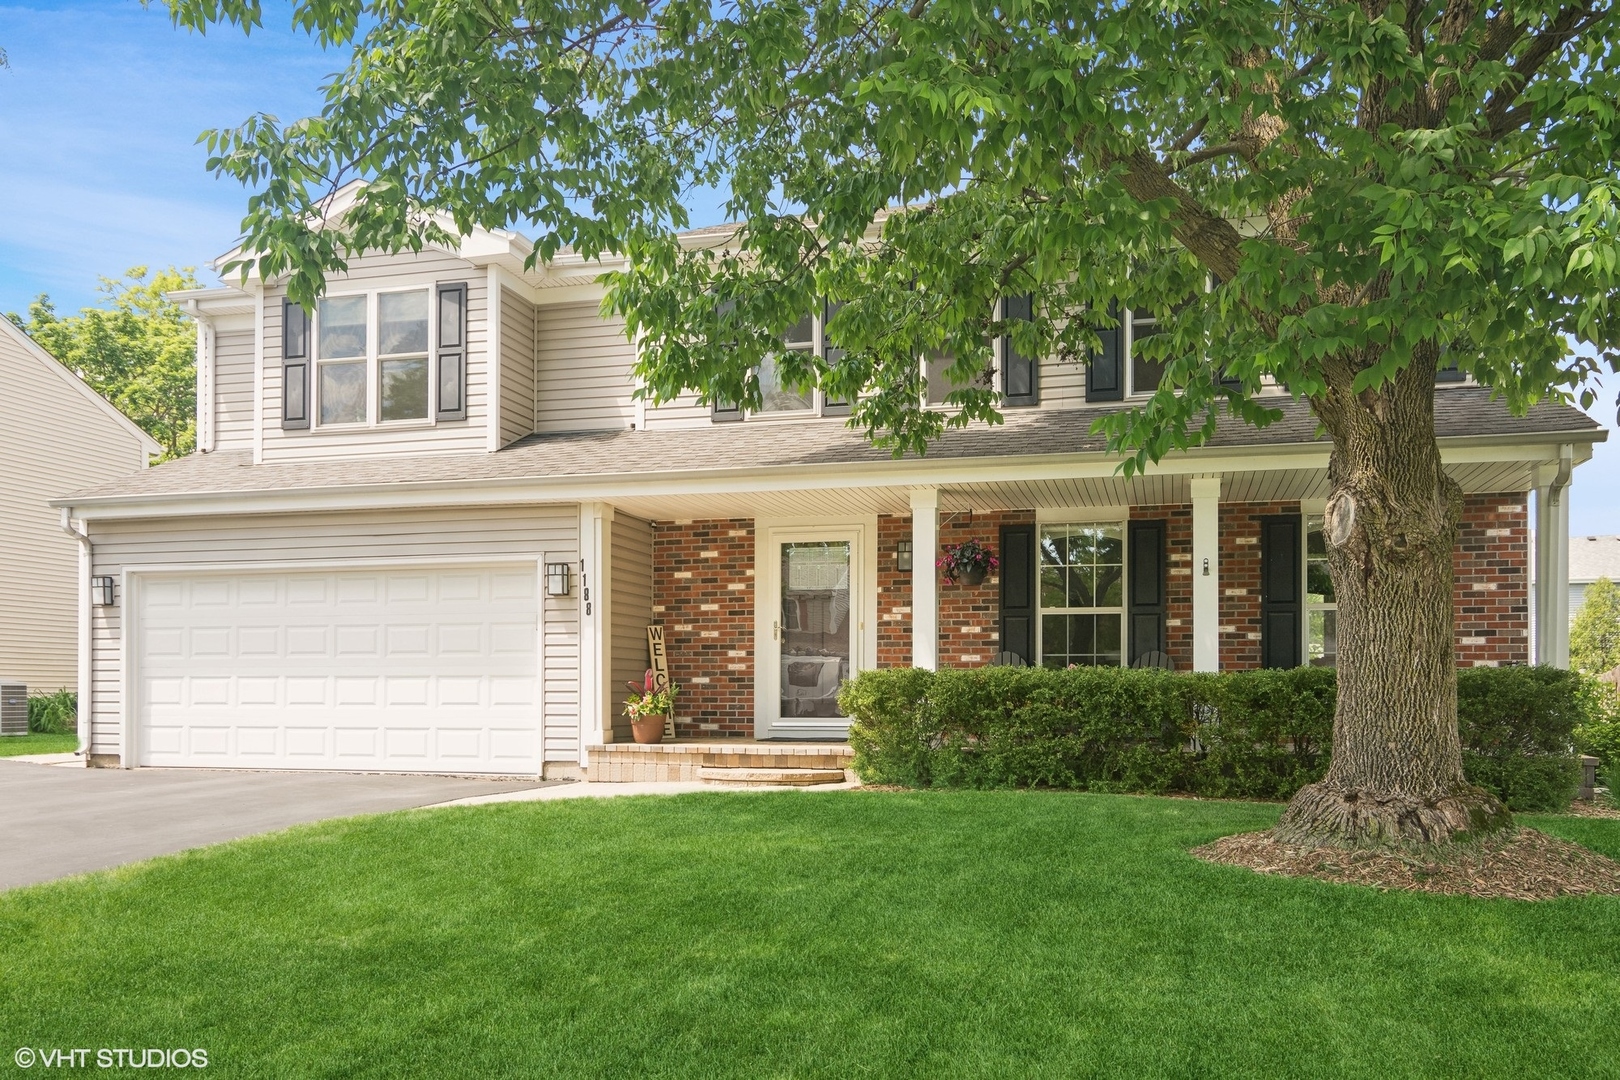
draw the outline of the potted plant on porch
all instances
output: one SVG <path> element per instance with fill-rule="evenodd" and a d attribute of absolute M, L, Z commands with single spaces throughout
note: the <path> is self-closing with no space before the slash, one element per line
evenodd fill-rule
<path fill-rule="evenodd" d="M 999 568 L 999 560 L 989 549 L 975 540 L 970 539 L 959 544 L 945 546 L 936 564 L 947 584 L 954 584 L 958 579 L 970 586 L 980 585 L 985 579 L 987 574 Z"/>
<path fill-rule="evenodd" d="M 662 741 L 666 721 L 678 691 L 677 684 L 655 675 L 654 669 L 648 668 L 640 685 L 628 680 L 627 685 L 634 695 L 625 702 L 625 712 L 631 719 L 634 741 L 639 744 L 655 744 Z"/>

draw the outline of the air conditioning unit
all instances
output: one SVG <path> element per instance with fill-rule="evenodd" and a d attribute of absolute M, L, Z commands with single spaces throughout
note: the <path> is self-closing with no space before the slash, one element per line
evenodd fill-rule
<path fill-rule="evenodd" d="M 0 678 L 0 736 L 23 736 L 29 734 L 28 711 L 28 696 L 26 684 L 18 680 Z"/>

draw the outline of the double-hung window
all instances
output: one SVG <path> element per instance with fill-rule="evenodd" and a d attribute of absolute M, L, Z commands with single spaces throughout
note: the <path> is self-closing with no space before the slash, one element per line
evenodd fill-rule
<path fill-rule="evenodd" d="M 1323 515 L 1312 514 L 1305 517 L 1305 586 L 1306 662 L 1314 666 L 1336 666 L 1336 598 L 1327 560 Z"/>
<path fill-rule="evenodd" d="M 315 397 L 317 422 L 322 427 L 428 421 L 431 415 L 429 338 L 430 289 L 413 290 L 321 298 L 316 317 Z"/>
<path fill-rule="evenodd" d="M 1072 666 L 1116 666 L 1121 663 L 1124 619 L 1124 527 L 1119 524 L 1052 524 L 1040 526 L 1038 537 L 1040 572 L 1039 595 L 1039 652 L 1043 666 L 1058 668 Z"/>
<path fill-rule="evenodd" d="M 734 403 L 716 400 L 711 407 L 711 419 L 716 422 L 740 421 L 748 417 L 784 416 L 833 415 L 840 412 L 839 404 L 826 400 L 823 393 L 812 387 L 797 387 L 789 384 L 782 371 L 781 357 L 785 354 L 815 355 L 823 337 L 821 332 L 824 321 L 808 313 L 783 334 L 781 353 L 765 356 L 753 373 L 759 384 L 761 402 L 758 409 L 745 411 Z M 828 345 L 826 354 L 829 360 L 837 359 L 837 350 Z"/>

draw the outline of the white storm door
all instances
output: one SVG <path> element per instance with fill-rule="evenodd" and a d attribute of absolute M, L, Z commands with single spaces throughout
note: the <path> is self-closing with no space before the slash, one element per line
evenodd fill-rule
<path fill-rule="evenodd" d="M 519 774 L 539 773 L 541 758 L 538 651 L 539 585 L 535 563 L 475 566 L 401 566 L 348 570 L 138 575 L 132 606 L 136 760 L 140 765 L 168 766 Z"/>
<path fill-rule="evenodd" d="M 854 528 L 770 529 L 763 574 L 771 598 L 767 609 L 773 625 L 759 653 L 759 677 L 763 684 L 766 709 L 762 734 L 766 738 L 846 739 L 849 722 L 837 705 L 837 689 L 858 669 L 861 652 L 861 530 Z"/>

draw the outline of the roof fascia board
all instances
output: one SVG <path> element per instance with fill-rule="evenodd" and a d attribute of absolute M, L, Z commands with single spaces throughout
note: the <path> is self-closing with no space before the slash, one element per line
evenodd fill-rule
<path fill-rule="evenodd" d="M 146 452 L 147 459 L 163 454 L 164 447 L 86 383 L 8 319 L 0 318 L 0 333 L 7 333 L 32 355 L 70 385 L 88 401 L 136 438 Z"/>

